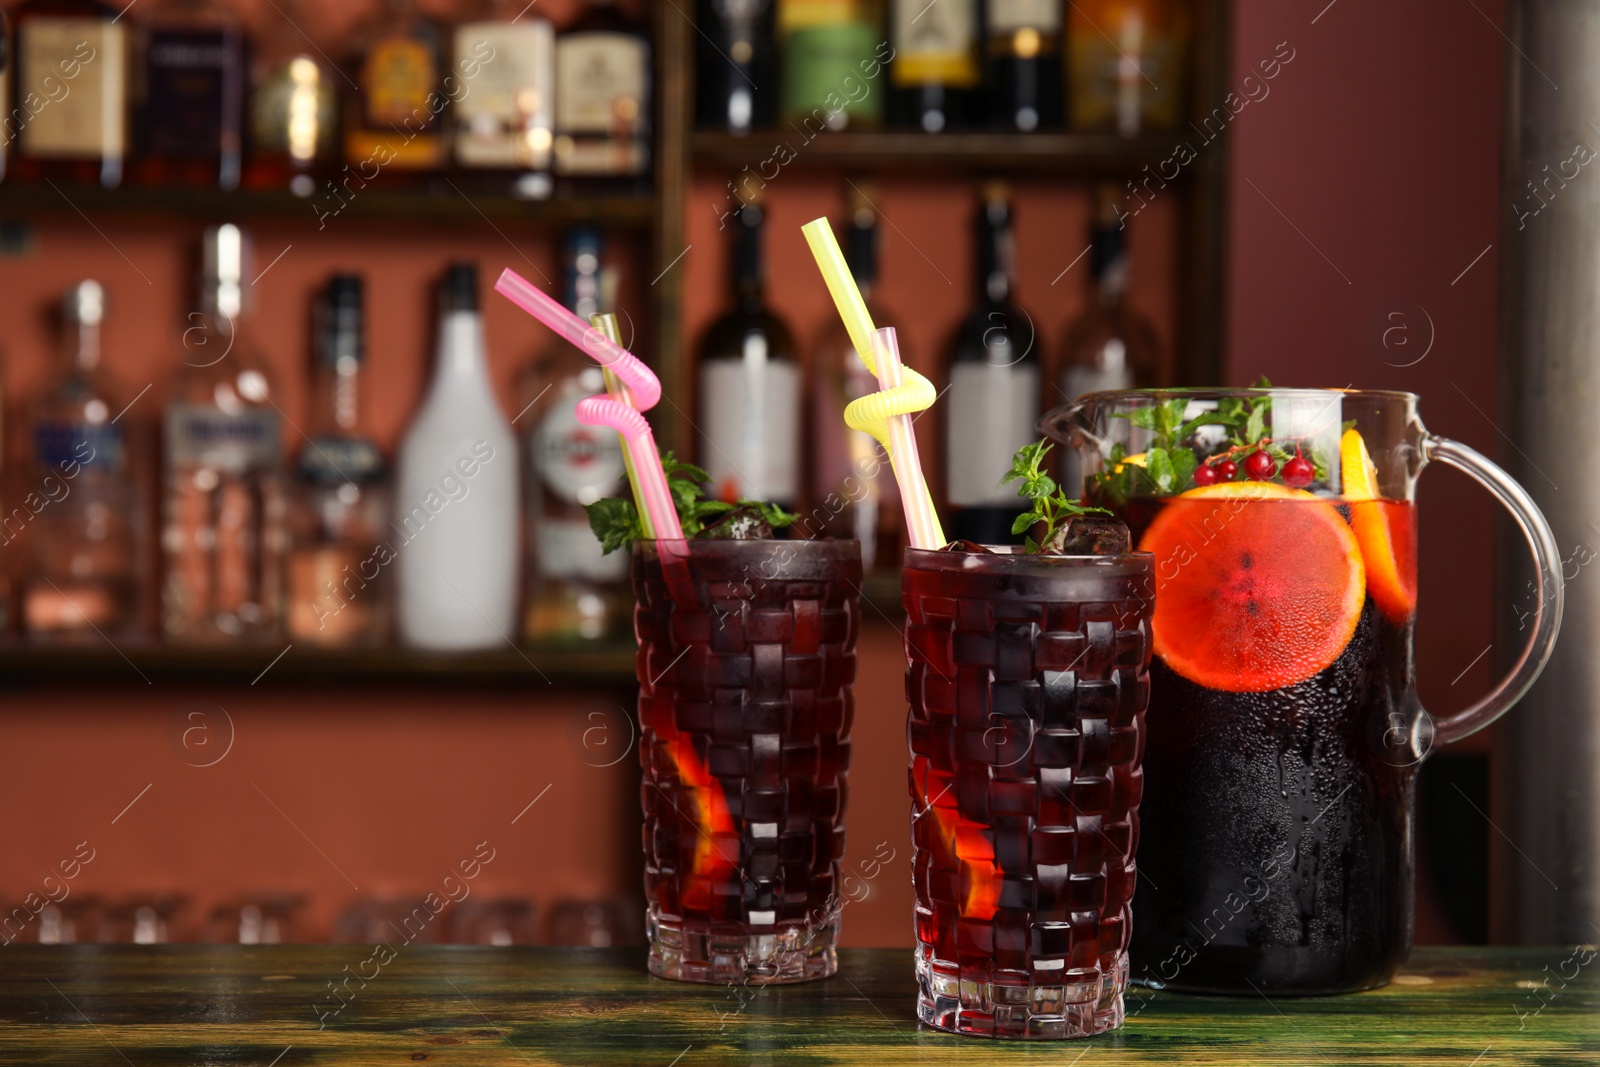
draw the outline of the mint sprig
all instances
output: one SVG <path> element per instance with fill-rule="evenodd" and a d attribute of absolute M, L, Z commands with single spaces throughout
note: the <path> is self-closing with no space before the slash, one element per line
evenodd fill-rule
<path fill-rule="evenodd" d="M 1069 498 L 1065 490 L 1051 477 L 1041 469 L 1045 458 L 1053 447 L 1046 439 L 1024 446 L 1015 453 L 1011 469 L 999 483 L 1002 487 L 1021 480 L 1017 495 L 1032 502 L 1030 510 L 1017 517 L 1011 529 L 1013 535 L 1026 531 L 1041 523 L 1045 526 L 1042 538 L 1037 542 L 1030 536 L 1025 539 L 1026 552 L 1039 553 L 1042 545 L 1050 542 L 1057 531 L 1074 517 L 1092 513 L 1111 514 L 1106 508 L 1085 506 Z"/>
<path fill-rule="evenodd" d="M 704 469 L 677 459 L 671 450 L 660 455 L 669 490 L 685 537 L 692 538 L 727 513 L 741 507 L 756 509 L 774 530 L 786 528 L 799 517 L 769 502 L 741 498 L 736 502 L 705 499 L 705 487 L 711 478 Z M 619 549 L 628 550 L 635 541 L 643 539 L 643 528 L 633 499 L 621 497 L 607 497 L 585 506 L 591 528 L 600 541 L 605 555 Z"/>

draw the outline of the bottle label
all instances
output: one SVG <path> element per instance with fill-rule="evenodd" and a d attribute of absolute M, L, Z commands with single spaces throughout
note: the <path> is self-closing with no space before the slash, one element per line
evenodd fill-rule
<path fill-rule="evenodd" d="M 1070 32 L 1070 90 L 1068 96 L 1073 127 L 1082 130 L 1114 130 L 1131 136 L 1143 129 L 1174 129 L 1180 120 L 1182 85 L 1185 75 L 1182 43 L 1169 32 L 1151 30 L 1136 15 L 1128 17 L 1120 26 L 1105 26 L 1104 33 L 1075 19 Z"/>
<path fill-rule="evenodd" d="M 790 31 L 785 38 L 784 67 L 784 114 L 804 118 L 815 116 L 828 126 L 835 127 L 841 114 L 870 123 L 882 119 L 884 95 L 881 87 L 873 84 L 864 74 L 878 62 L 876 51 L 881 41 L 878 29 L 866 21 L 848 19 L 800 26 Z"/>
<path fill-rule="evenodd" d="M 1128 368 L 1104 369 L 1082 366 L 1067 367 L 1063 374 L 1063 390 L 1068 397 L 1075 399 L 1089 393 L 1130 389 L 1134 386 L 1133 376 Z"/>
<path fill-rule="evenodd" d="M 476 61 L 479 71 L 470 91 L 455 102 L 457 160 L 462 166 L 547 169 L 550 164 L 554 110 L 555 35 L 549 21 L 532 17 L 524 22 L 473 22 L 458 27 L 454 37 L 457 66 L 464 70 Z"/>
<path fill-rule="evenodd" d="M 258 84 L 253 97 L 252 130 L 258 149 L 285 154 L 297 163 L 304 164 L 332 155 L 337 121 L 337 96 L 330 78 L 315 60 L 307 56 L 297 56 L 266 74 Z"/>
<path fill-rule="evenodd" d="M 250 410 L 229 414 L 211 405 L 176 402 L 169 405 L 166 416 L 166 444 L 169 464 L 182 467 L 202 466 L 233 474 L 277 469 L 280 457 L 279 420 L 274 411 Z"/>
<path fill-rule="evenodd" d="M 369 52 L 362 67 L 360 76 L 366 121 L 371 125 L 381 127 L 410 120 L 413 128 L 432 128 L 438 124 L 438 116 L 429 108 L 429 96 L 438 89 L 439 75 L 435 54 L 425 42 L 410 38 L 391 38 L 376 43 Z"/>
<path fill-rule="evenodd" d="M 701 453 L 704 469 L 710 474 L 713 496 L 726 500 L 747 498 L 792 504 L 798 498 L 800 435 L 800 370 L 792 360 L 768 360 L 765 339 L 758 335 L 747 339 L 743 359 L 708 359 L 701 362 L 699 423 L 707 443 Z"/>
<path fill-rule="evenodd" d="M 934 83 L 956 88 L 972 88 L 978 86 L 980 75 L 975 46 L 977 37 L 976 0 L 939 0 L 930 4 L 920 0 L 895 0 L 893 7 L 893 30 L 895 53 L 893 76 L 895 86 L 912 87 Z"/>
<path fill-rule="evenodd" d="M 34 426 L 33 441 L 36 465 L 53 473 L 65 472 L 76 465 L 86 470 L 115 475 L 125 471 L 126 454 L 122 427 L 108 423 L 58 422 L 41 422 Z"/>
<path fill-rule="evenodd" d="M 123 157 L 126 153 L 126 27 L 97 19 L 67 18 L 33 18 L 22 29 L 18 60 L 18 106 L 31 115 L 21 129 L 21 148 L 26 154 L 41 158 Z M 9 134 L 14 113 L 5 119 Z"/>
<path fill-rule="evenodd" d="M 556 47 L 556 127 L 563 134 L 598 134 L 630 137 L 642 132 L 648 109 L 648 47 L 645 41 L 633 35 L 599 32 L 570 34 L 560 39 Z"/>
<path fill-rule="evenodd" d="M 144 145 L 150 153 L 178 158 L 213 159 L 225 152 L 236 155 L 240 150 L 239 120 L 243 102 L 243 41 L 240 34 L 226 30 L 159 30 L 151 33 L 145 57 Z"/>
<path fill-rule="evenodd" d="M 973 360 L 952 365 L 948 393 L 948 482 L 950 503 L 957 506 L 990 505 L 1014 505 L 1022 510 L 1015 486 L 996 486 L 1000 478 L 1010 469 L 1015 451 L 1036 438 L 1034 426 L 1039 414 L 1040 382 L 1038 367 L 1030 362 L 1007 366 Z"/>
<path fill-rule="evenodd" d="M 1019 30 L 1032 29 L 1044 34 L 1058 32 L 1062 24 L 1062 0 L 989 0 L 987 26 L 991 33 L 1011 33 Z"/>
<path fill-rule="evenodd" d="M 578 420 L 576 410 L 579 396 L 559 398 L 537 425 L 533 436 L 534 463 L 540 479 L 551 494 L 566 503 L 583 505 L 618 493 L 625 474 L 625 466 L 620 439 L 615 432 L 604 427 L 587 426 Z"/>
<path fill-rule="evenodd" d="M 584 519 L 560 519 L 544 515 L 536 528 L 536 550 L 538 571 L 543 577 L 553 579 L 579 579 L 600 582 L 620 582 L 626 580 L 629 563 L 628 554 L 619 550 L 604 555 L 600 542 Z"/>

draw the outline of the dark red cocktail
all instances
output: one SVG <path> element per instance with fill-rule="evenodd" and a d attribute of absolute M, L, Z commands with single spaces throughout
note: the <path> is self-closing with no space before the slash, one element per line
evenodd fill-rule
<path fill-rule="evenodd" d="M 651 974 L 690 981 L 789 982 L 825 977 L 836 970 L 839 862 L 844 850 L 843 816 L 862 567 L 858 541 L 701 540 L 638 543 L 633 555 L 646 870 Z"/>
<path fill-rule="evenodd" d="M 1038 556 L 1002 549 L 995 553 L 908 550 L 903 571 L 909 702 L 919 1017 L 939 1029 L 998 1037 L 1054 1038 L 1091 1035 L 1121 1024 L 1140 804 L 1154 563 L 1146 553 L 1111 556 Z"/>

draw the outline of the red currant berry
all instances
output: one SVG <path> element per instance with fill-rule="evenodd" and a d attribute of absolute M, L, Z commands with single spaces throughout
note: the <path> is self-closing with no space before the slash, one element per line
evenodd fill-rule
<path fill-rule="evenodd" d="M 1218 472 L 1210 465 L 1202 464 L 1196 468 L 1193 474 L 1193 480 L 1196 487 L 1211 485 L 1218 481 Z"/>
<path fill-rule="evenodd" d="M 1219 480 L 1226 481 L 1231 481 L 1236 477 L 1238 470 L 1238 465 L 1232 460 L 1226 460 L 1216 465 L 1216 470 Z"/>
<path fill-rule="evenodd" d="M 1303 455 L 1298 454 L 1285 464 L 1282 471 L 1282 481 L 1289 487 L 1302 489 L 1311 484 L 1315 477 L 1314 466 Z"/>
<path fill-rule="evenodd" d="M 1245 470 L 1248 477 L 1255 480 L 1266 480 L 1271 478 L 1276 470 L 1276 463 L 1269 454 L 1259 449 L 1247 457 L 1245 464 Z"/>

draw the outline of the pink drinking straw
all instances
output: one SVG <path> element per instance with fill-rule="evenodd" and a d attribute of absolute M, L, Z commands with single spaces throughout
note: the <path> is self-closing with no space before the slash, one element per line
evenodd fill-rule
<path fill-rule="evenodd" d="M 577 405 L 577 418 L 586 425 L 608 427 L 619 433 L 631 459 L 638 492 L 658 541 L 681 541 L 683 535 L 651 429 L 641 412 L 655 405 L 662 395 L 659 380 L 641 361 L 508 267 L 495 283 L 495 290 L 587 354 L 622 381 L 637 408 L 610 394 L 587 398 Z"/>

